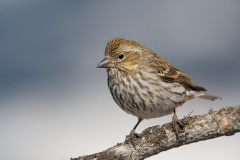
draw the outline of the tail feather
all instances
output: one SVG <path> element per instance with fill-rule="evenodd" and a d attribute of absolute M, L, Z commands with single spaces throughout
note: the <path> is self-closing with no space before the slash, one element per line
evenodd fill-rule
<path fill-rule="evenodd" d="M 214 100 L 218 99 L 222 99 L 222 98 L 211 94 L 205 93 L 203 93 L 203 94 L 198 97 L 200 98 L 210 100 L 214 101 Z"/>

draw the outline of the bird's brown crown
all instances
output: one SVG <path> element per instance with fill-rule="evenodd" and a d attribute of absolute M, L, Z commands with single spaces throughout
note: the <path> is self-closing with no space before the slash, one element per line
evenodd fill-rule
<path fill-rule="evenodd" d="M 144 50 L 145 47 L 138 43 L 134 41 L 126 40 L 127 39 L 116 37 L 118 38 L 115 38 L 109 41 L 106 46 L 105 51 L 105 55 L 112 56 L 114 57 L 115 56 L 119 54 L 120 53 L 128 53 L 135 52 L 139 51 Z"/>

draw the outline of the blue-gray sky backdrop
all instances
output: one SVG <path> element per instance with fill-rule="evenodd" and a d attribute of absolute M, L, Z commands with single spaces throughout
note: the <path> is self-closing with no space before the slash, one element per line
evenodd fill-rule
<path fill-rule="evenodd" d="M 69 1 L 65 0 L 0 0 L 0 142 L 0 159 L 9 160 L 64 160 L 82 155 L 101 151 L 120 142 L 124 141 L 125 137 L 136 123 L 137 118 L 123 112 L 114 102 L 107 87 L 107 77 L 105 69 L 96 69 L 97 65 L 103 57 L 106 42 L 115 37 L 123 37 L 140 42 L 165 58 L 175 66 L 191 76 L 195 83 L 208 89 L 210 93 L 220 96 L 224 99 L 214 102 L 197 99 L 189 102 L 177 110 L 179 119 L 185 116 L 194 109 L 193 115 L 207 113 L 210 107 L 216 110 L 225 106 L 240 104 L 240 15 L 240 1 L 234 0 L 203 0 L 199 1 L 193 0 L 150 1 L 136 0 L 129 1 L 91 0 L 79 1 L 75 0 Z M 150 160 L 190 159 L 200 160 L 205 159 L 214 159 L 223 160 L 227 159 L 240 160 L 240 134 L 193 144 L 170 150 L 148 159 Z M 143 121 L 137 130 L 139 132 L 148 127 L 171 121 L 172 115 L 161 118 Z"/>

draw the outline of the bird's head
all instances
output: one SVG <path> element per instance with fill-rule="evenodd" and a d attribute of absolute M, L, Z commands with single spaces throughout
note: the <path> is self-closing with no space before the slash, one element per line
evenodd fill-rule
<path fill-rule="evenodd" d="M 130 72 L 134 71 L 137 67 L 139 62 L 141 59 L 143 53 L 148 49 L 136 42 L 124 39 L 125 38 L 114 38 L 107 43 L 105 50 L 105 56 L 103 60 L 99 63 L 97 67 L 100 68 L 107 68 L 111 69 L 112 68 L 116 68 L 122 71 L 126 72 Z"/>

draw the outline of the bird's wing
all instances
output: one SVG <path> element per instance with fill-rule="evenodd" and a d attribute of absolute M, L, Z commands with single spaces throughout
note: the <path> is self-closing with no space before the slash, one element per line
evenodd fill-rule
<path fill-rule="evenodd" d="M 173 67 L 171 64 L 161 57 L 157 56 L 158 57 L 155 57 L 154 67 L 159 75 L 162 81 L 170 83 L 175 83 L 173 82 L 179 83 L 185 87 L 186 88 L 193 90 L 202 91 L 206 91 L 206 89 L 202 87 L 195 85 L 192 81 L 190 77 L 181 71 Z"/>
<path fill-rule="evenodd" d="M 186 74 L 179 70 L 171 66 L 169 66 L 169 68 L 163 73 L 165 74 L 160 75 L 160 76 L 163 81 L 172 83 L 175 82 L 182 84 L 184 87 L 189 88 L 193 90 L 202 91 L 206 91 L 206 89 L 202 87 L 195 85 L 192 81 Z"/>

